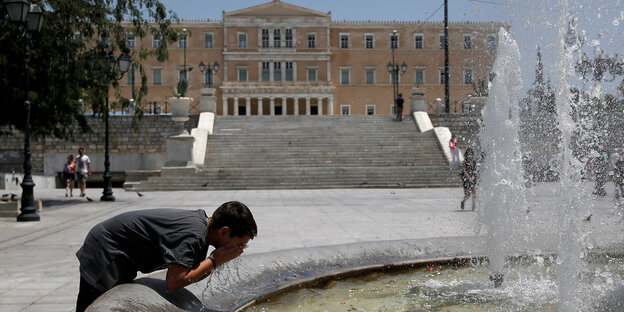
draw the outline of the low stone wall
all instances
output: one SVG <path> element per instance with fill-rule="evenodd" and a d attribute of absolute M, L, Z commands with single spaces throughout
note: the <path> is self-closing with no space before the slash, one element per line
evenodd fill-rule
<path fill-rule="evenodd" d="M 110 170 L 146 170 L 159 168 L 164 162 L 166 155 L 166 137 L 175 132 L 176 126 L 169 115 L 152 115 L 144 116 L 140 122 L 136 131 L 132 128 L 132 116 L 119 116 L 111 115 L 109 121 L 111 166 L 118 167 Z M 31 138 L 31 159 L 34 173 L 42 173 L 46 175 L 52 175 L 60 171 L 69 154 L 77 154 L 78 148 L 83 147 L 91 159 L 96 171 L 103 171 L 96 168 L 103 167 L 103 157 L 105 150 L 105 128 L 103 120 L 92 117 L 87 117 L 88 123 L 92 130 L 90 133 L 80 134 L 77 128 L 73 139 L 67 140 L 47 137 L 39 138 Z M 0 136 L 0 153 L 4 150 L 24 150 L 24 137 L 22 132 L 13 131 L 12 135 Z M 197 124 L 198 116 L 191 116 L 184 126 L 188 129 L 193 128 Z M 1 167 L 3 171 L 8 172 L 12 170 L 19 172 L 23 171 L 21 164 L 17 168 Z"/>

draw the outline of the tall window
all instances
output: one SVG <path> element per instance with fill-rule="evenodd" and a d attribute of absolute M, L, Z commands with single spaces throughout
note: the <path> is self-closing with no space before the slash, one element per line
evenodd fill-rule
<path fill-rule="evenodd" d="M 340 34 L 340 48 L 345 49 L 349 48 L 349 35 L 347 34 Z"/>
<path fill-rule="evenodd" d="M 264 48 L 268 48 L 269 46 L 270 37 L 269 36 L 269 29 L 262 29 L 261 32 L 262 32 L 261 45 Z"/>
<path fill-rule="evenodd" d="M 341 69 L 340 72 L 340 78 L 341 84 L 349 84 L 349 82 L 350 70 L 346 69 Z"/>
<path fill-rule="evenodd" d="M 415 35 L 415 44 L 414 48 L 417 49 L 423 49 L 423 36 L 422 34 L 419 34 Z"/>
<path fill-rule="evenodd" d="M 308 81 L 317 81 L 317 69 L 307 69 L 307 75 Z"/>
<path fill-rule="evenodd" d="M 241 48 L 246 48 L 247 46 L 247 34 L 243 33 L 238 33 L 238 47 Z"/>
<path fill-rule="evenodd" d="M 160 34 L 153 34 L 152 37 L 152 47 L 155 48 L 160 48 L 161 46 L 161 38 L 162 38 Z"/>
<path fill-rule="evenodd" d="M 273 47 L 279 48 L 280 46 L 281 48 L 281 30 L 279 29 L 274 29 L 274 42 Z"/>
<path fill-rule="evenodd" d="M 293 63 L 294 62 L 285 62 L 285 80 L 288 81 L 292 81 L 294 80 Z"/>
<path fill-rule="evenodd" d="M 366 81 L 366 84 L 374 84 L 375 82 L 375 70 L 373 69 L 367 69 L 365 72 L 366 78 L 365 76 Z"/>
<path fill-rule="evenodd" d="M 127 33 L 127 42 L 128 48 L 135 48 L 135 35 L 132 33 Z"/>
<path fill-rule="evenodd" d="M 262 73 L 261 78 L 262 76 L 262 81 L 270 81 L 270 63 L 268 62 L 262 62 Z"/>
<path fill-rule="evenodd" d="M 439 37 L 439 45 L 440 49 L 444 49 L 444 39 L 445 37 L 442 33 Z"/>
<path fill-rule="evenodd" d="M 155 85 L 162 85 L 162 69 L 153 69 L 152 72 L 152 84 Z"/>
<path fill-rule="evenodd" d="M 288 48 L 292 48 L 293 46 L 293 40 L 292 29 L 285 29 L 285 47 Z"/>
<path fill-rule="evenodd" d="M 238 81 L 242 81 L 243 82 L 248 80 L 248 70 L 245 68 L 239 68 L 238 71 Z"/>
<path fill-rule="evenodd" d="M 397 35 L 391 34 L 390 37 L 390 44 L 391 42 L 390 48 L 394 48 L 394 49 L 398 48 L 398 33 Z"/>
<path fill-rule="evenodd" d="M 471 36 L 472 35 L 464 35 L 463 37 L 464 39 L 463 48 L 466 49 L 472 49 Z"/>
<path fill-rule="evenodd" d="M 187 47 L 187 35 L 185 34 L 179 34 L 179 38 L 178 43 L 179 48 L 183 48 Z"/>
<path fill-rule="evenodd" d="M 213 48 L 213 34 L 211 33 L 205 33 L 205 43 L 204 47 L 207 48 Z"/>
<path fill-rule="evenodd" d="M 374 47 L 374 35 L 370 34 L 366 34 L 365 37 L 365 45 L 366 49 L 373 49 Z"/>
<path fill-rule="evenodd" d="M 308 48 L 315 48 L 316 46 L 316 35 L 314 34 L 308 34 L 307 37 L 308 44 Z"/>
<path fill-rule="evenodd" d="M 440 69 L 439 72 L 439 80 L 440 84 L 445 84 L 445 78 L 444 69 Z"/>
<path fill-rule="evenodd" d="M 473 73 L 472 69 L 464 69 L 464 84 L 468 84 L 469 85 L 473 83 Z"/>
<path fill-rule="evenodd" d="M 341 115 L 350 115 L 350 105 L 341 105 Z"/>
<path fill-rule="evenodd" d="M 282 79 L 282 77 L 281 62 L 274 62 L 274 81 L 281 81 Z"/>
<path fill-rule="evenodd" d="M 496 48 L 496 40 L 495 36 L 491 35 L 487 37 L 487 49 L 490 50 L 495 50 Z"/>
<path fill-rule="evenodd" d="M 422 69 L 416 69 L 415 72 L 415 83 L 418 84 L 424 84 L 424 70 Z"/>
<path fill-rule="evenodd" d="M 366 105 L 366 115 L 375 115 L 375 105 Z"/>

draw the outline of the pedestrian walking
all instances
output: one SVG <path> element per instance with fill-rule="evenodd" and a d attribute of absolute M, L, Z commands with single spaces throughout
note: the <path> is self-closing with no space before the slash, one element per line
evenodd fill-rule
<path fill-rule="evenodd" d="M 592 194 L 600 196 L 606 196 L 607 194 L 604 187 L 607 179 L 608 170 L 607 165 L 608 167 L 608 158 L 605 154 L 604 156 L 599 156 L 594 159 L 594 165 L 593 167 L 595 175 L 595 188 Z"/>
<path fill-rule="evenodd" d="M 78 153 L 80 154 L 76 156 L 75 161 L 76 165 L 75 171 L 78 179 L 78 183 L 81 191 L 80 196 L 82 197 L 86 196 L 86 183 L 88 178 L 91 174 L 91 165 L 90 158 L 84 154 L 84 149 L 79 147 Z"/>
<path fill-rule="evenodd" d="M 614 174 L 615 194 L 616 204 L 620 205 L 623 198 L 624 200 L 624 156 L 620 151 L 618 159 L 615 161 L 614 168 Z"/>
<path fill-rule="evenodd" d="M 399 93 L 398 97 L 396 99 L 397 121 L 402 121 L 402 117 L 403 111 L 404 100 L 402 96 L 402 93 Z"/>
<path fill-rule="evenodd" d="M 461 166 L 459 154 L 459 150 L 457 145 L 458 141 L 455 135 L 453 133 L 449 142 L 449 147 L 451 152 L 452 160 L 452 169 L 459 168 L 461 168 Z"/>
<path fill-rule="evenodd" d="M 147 273 L 167 268 L 165 281 L 166 287 L 171 290 L 179 289 L 202 280 L 211 274 L 215 268 L 241 255 L 248 242 L 257 235 L 257 228 L 254 218 L 247 206 L 237 201 L 223 203 L 209 218 L 204 210 L 160 209 L 139 210 L 120 214 L 93 227 L 87 235 L 82 246 L 76 255 L 80 263 L 80 284 L 76 307 L 76 312 L 82 312 L 101 295 L 116 285 L 133 282 L 138 272 Z M 208 247 L 212 245 L 215 249 L 207 257 Z"/>
<path fill-rule="evenodd" d="M 65 197 L 73 197 L 73 192 L 75 176 L 75 168 L 74 157 L 72 154 L 68 155 L 67 161 L 64 165 L 63 174 L 62 173 L 66 186 L 66 192 Z"/>
<path fill-rule="evenodd" d="M 461 207 L 462 211 L 465 207 L 465 202 L 472 194 L 472 210 L 475 210 L 476 200 L 476 184 L 477 180 L 476 171 L 476 162 L 474 158 L 474 154 L 472 148 L 467 148 L 464 155 L 464 161 L 462 167 L 462 179 L 464 191 L 464 197 L 461 202 Z"/>

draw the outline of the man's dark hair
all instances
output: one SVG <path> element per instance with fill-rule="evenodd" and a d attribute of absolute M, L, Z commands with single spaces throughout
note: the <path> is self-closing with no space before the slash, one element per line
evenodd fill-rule
<path fill-rule="evenodd" d="M 231 201 L 223 204 L 213 212 L 211 226 L 212 224 L 217 230 L 225 226 L 229 227 L 230 231 L 230 237 L 242 237 L 248 234 L 252 240 L 257 234 L 257 227 L 252 214 L 248 207 L 243 203 L 236 201 Z"/>
<path fill-rule="evenodd" d="M 78 149 L 79 153 L 82 152 L 84 152 L 84 149 L 81 147 Z"/>

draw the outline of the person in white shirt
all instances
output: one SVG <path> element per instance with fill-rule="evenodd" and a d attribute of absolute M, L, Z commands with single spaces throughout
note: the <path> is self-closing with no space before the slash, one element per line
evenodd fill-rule
<path fill-rule="evenodd" d="M 76 157 L 74 161 L 76 164 L 75 172 L 77 176 L 79 185 L 81 192 L 80 196 L 82 197 L 86 196 L 86 185 L 87 179 L 91 174 L 90 158 L 84 154 L 84 149 L 79 147 L 78 153 L 80 153 Z"/>

